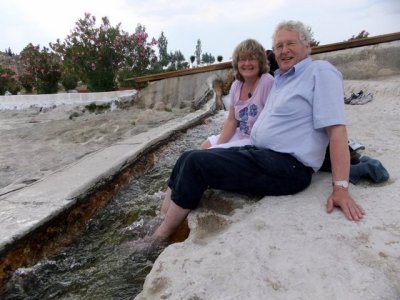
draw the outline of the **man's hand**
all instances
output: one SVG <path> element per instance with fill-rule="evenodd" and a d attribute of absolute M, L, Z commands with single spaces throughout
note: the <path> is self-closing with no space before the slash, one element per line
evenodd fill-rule
<path fill-rule="evenodd" d="M 351 197 L 347 189 L 339 188 L 334 188 L 332 193 L 327 202 L 327 212 L 330 213 L 332 212 L 334 207 L 340 207 L 344 214 L 350 220 L 357 221 L 361 219 L 365 213 L 362 207 L 355 202 Z"/>

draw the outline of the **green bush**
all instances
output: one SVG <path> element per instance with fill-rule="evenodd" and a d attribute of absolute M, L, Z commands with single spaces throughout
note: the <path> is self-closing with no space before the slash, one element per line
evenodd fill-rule
<path fill-rule="evenodd" d="M 26 74 L 22 74 L 19 78 L 19 80 L 22 86 L 25 90 L 26 93 L 31 94 L 33 91 L 34 82 L 34 78 L 31 74 L 25 73 Z"/>
<path fill-rule="evenodd" d="M 14 95 L 16 95 L 21 89 L 21 84 L 20 84 L 16 75 L 15 72 L 9 69 L 4 69 L 0 67 L 0 95 L 4 95 L 7 91 Z"/>
<path fill-rule="evenodd" d="M 131 70 L 124 68 L 125 69 L 121 69 L 118 73 L 118 81 L 119 87 L 126 88 L 126 87 L 130 87 L 133 89 L 140 89 L 144 88 L 149 84 L 146 82 L 138 83 L 133 80 L 126 80 L 135 77 L 142 76 L 137 74 L 137 71 Z"/>
<path fill-rule="evenodd" d="M 62 42 L 58 40 L 50 45 L 53 50 L 63 57 L 64 70 L 73 69 L 78 74 L 80 79 L 86 83 L 89 91 L 96 92 L 111 91 L 117 88 L 119 70 L 125 68 L 130 69 L 134 69 L 143 73 L 151 69 L 151 65 L 157 61 L 154 49 L 151 48 L 157 44 L 155 38 L 148 42 L 148 36 L 144 26 L 138 24 L 134 34 L 131 35 L 120 28 L 120 24 L 112 27 L 107 17 L 103 17 L 99 26 L 96 25 L 96 18 L 89 13 L 85 13 L 84 18 L 77 21 L 76 26 L 70 35 Z M 124 86 L 129 83 L 119 82 Z"/>
<path fill-rule="evenodd" d="M 61 77 L 62 71 L 63 71 L 62 62 L 60 58 L 57 54 L 52 52 L 48 48 L 44 47 L 41 51 L 39 46 L 34 46 L 31 44 L 25 47 L 21 53 L 21 59 L 26 73 L 32 76 L 33 82 L 33 87 L 35 87 L 38 94 L 49 94 L 58 92 L 58 83 Z"/>
<path fill-rule="evenodd" d="M 61 82 L 65 90 L 66 91 L 73 90 L 77 87 L 79 79 L 80 78 L 76 75 L 68 72 L 64 72 L 61 77 Z"/>

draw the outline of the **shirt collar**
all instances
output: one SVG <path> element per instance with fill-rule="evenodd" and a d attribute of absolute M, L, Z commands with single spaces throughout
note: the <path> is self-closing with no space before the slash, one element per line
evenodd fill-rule
<path fill-rule="evenodd" d="M 306 68 L 312 61 L 311 57 L 307 56 L 307 57 L 296 64 L 285 73 L 282 73 L 280 69 L 277 69 L 274 73 L 275 77 L 280 77 L 284 75 L 289 76 L 294 74 L 300 72 Z"/>

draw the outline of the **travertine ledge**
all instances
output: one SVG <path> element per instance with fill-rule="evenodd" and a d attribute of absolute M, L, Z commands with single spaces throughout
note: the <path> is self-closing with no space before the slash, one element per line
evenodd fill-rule
<path fill-rule="evenodd" d="M 352 196 L 365 208 L 366 216 L 361 222 L 349 222 L 338 209 L 329 215 L 325 211 L 326 200 L 331 190 L 329 173 L 319 173 L 314 176 L 311 187 L 297 195 L 282 197 L 266 197 L 257 202 L 250 200 L 244 201 L 242 196 L 218 193 L 205 201 L 202 208 L 189 214 L 190 237 L 185 241 L 171 245 L 159 256 L 145 282 L 143 290 L 135 299 L 333 299 L 359 299 L 367 300 L 400 298 L 400 206 L 399 202 L 400 184 L 399 180 L 400 168 L 397 156 L 400 150 L 400 100 L 400 76 L 371 80 L 345 82 L 346 94 L 361 91 L 374 93 L 374 100 L 364 105 L 346 105 L 349 135 L 365 145 L 364 154 L 380 160 L 392 176 L 388 182 L 379 185 L 364 181 L 350 188 Z"/>

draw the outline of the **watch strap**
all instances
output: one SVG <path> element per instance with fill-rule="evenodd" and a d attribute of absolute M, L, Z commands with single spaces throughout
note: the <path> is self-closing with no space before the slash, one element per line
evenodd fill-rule
<path fill-rule="evenodd" d="M 349 186 L 349 182 L 346 180 L 337 180 L 332 182 L 332 186 L 335 186 L 347 189 Z"/>

